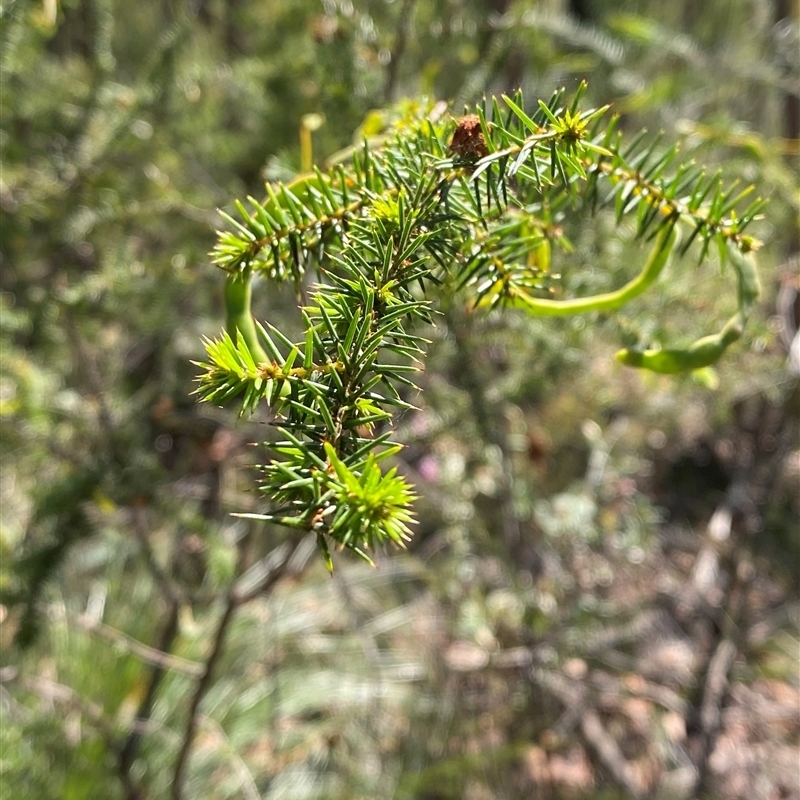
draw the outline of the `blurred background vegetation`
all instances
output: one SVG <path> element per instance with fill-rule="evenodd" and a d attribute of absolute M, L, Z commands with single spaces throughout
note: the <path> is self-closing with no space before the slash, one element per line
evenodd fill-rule
<path fill-rule="evenodd" d="M 1 7 L 0 326 L 0 792 L 4 798 L 363 798 L 501 800 L 516 798 L 800 798 L 798 636 L 800 339 L 800 287 L 797 166 L 800 129 L 798 7 L 789 0 L 675 0 L 258 0 L 4 0 Z M 264 580 L 284 550 L 286 532 L 229 516 L 257 506 L 252 469 L 266 420 L 198 406 L 190 395 L 202 341 L 222 328 L 221 274 L 207 264 L 221 206 L 300 170 L 299 130 L 304 114 L 325 115 L 313 143 L 319 161 L 380 127 L 380 109 L 404 98 L 437 98 L 462 104 L 521 86 L 531 99 L 587 78 L 594 104 L 612 103 L 627 131 L 661 130 L 691 158 L 755 186 L 772 201 L 758 230 L 764 294 L 745 336 L 711 372 L 677 378 L 639 374 L 612 361 L 629 327 L 657 336 L 659 324 L 688 341 L 720 326 L 732 310 L 718 275 L 677 259 L 659 291 L 615 319 L 538 320 L 511 313 L 484 317 L 449 308 L 436 329 L 416 410 L 399 420 L 406 447 L 397 466 L 419 487 L 419 525 L 409 553 L 385 555 L 376 570 L 341 556 L 332 579 L 315 557 Z M 607 266 L 564 273 L 578 291 L 604 290 L 615 266 L 637 264 L 603 215 L 567 230 L 579 262 Z M 281 321 L 292 298 L 263 284 L 255 289 L 258 318 Z M 254 580 L 265 587 L 247 604 L 233 605 L 231 587 Z"/>

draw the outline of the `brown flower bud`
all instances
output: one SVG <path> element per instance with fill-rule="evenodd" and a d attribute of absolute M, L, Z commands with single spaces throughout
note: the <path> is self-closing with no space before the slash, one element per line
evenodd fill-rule
<path fill-rule="evenodd" d="M 459 118 L 450 145 L 450 150 L 462 158 L 476 160 L 487 155 L 488 151 L 478 115 L 471 114 Z"/>

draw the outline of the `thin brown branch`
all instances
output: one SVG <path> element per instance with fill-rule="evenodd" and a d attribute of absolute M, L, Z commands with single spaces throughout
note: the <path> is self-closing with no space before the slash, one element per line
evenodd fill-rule
<path fill-rule="evenodd" d="M 723 698 L 728 686 L 728 676 L 737 653 L 737 647 L 730 639 L 726 638 L 720 641 L 709 663 L 700 712 L 700 719 L 701 727 L 706 735 L 712 736 L 719 730 L 721 718 L 721 706 Z"/>
<path fill-rule="evenodd" d="M 176 672 L 193 677 L 198 677 L 202 675 L 204 669 L 202 664 L 163 651 L 145 644 L 122 632 L 108 625 L 96 621 L 85 615 L 72 617 L 71 620 L 80 627 L 145 662 L 159 668 Z"/>
<path fill-rule="evenodd" d="M 584 684 L 567 677 L 560 672 L 546 669 L 539 667 L 535 667 L 529 671 L 529 678 L 542 689 L 556 698 L 564 705 L 565 709 L 553 726 L 553 730 L 560 736 L 564 736 L 571 732 L 582 716 L 587 704 L 588 696 L 588 687 Z"/>
<path fill-rule="evenodd" d="M 224 742 L 225 748 L 233 763 L 235 770 L 239 777 L 240 781 L 241 790 L 246 800 L 261 800 L 261 796 L 253 776 L 245 762 L 236 750 L 231 744 L 223 728 L 217 721 L 210 717 L 201 715 L 201 724 L 212 729 L 218 738 Z"/>
<path fill-rule="evenodd" d="M 701 794 L 708 780 L 709 762 L 721 725 L 721 707 L 729 684 L 728 677 L 737 653 L 737 647 L 731 639 L 723 638 L 718 643 L 708 664 L 699 713 L 699 733 L 695 740 L 693 759 L 695 767 L 695 776 L 692 796 Z"/>
<path fill-rule="evenodd" d="M 695 741 L 694 761 L 696 770 L 695 793 L 700 794 L 705 789 L 709 774 L 709 761 L 713 752 L 721 727 L 721 709 L 729 687 L 729 674 L 738 653 L 737 640 L 739 636 L 738 625 L 744 601 L 744 588 L 737 582 L 731 592 L 726 608 L 723 631 L 708 662 L 698 716 L 699 733 Z M 740 550 L 740 558 L 733 563 L 737 573 L 741 571 L 738 568 L 742 554 Z"/>
<path fill-rule="evenodd" d="M 214 669 L 223 651 L 227 634 L 237 608 L 237 604 L 233 592 L 228 594 L 223 612 L 218 622 L 213 638 L 213 645 L 191 699 L 189 709 L 187 723 L 174 771 L 171 794 L 173 800 L 182 800 L 183 796 L 184 775 L 190 752 L 196 732 L 198 720 L 198 711 L 200 703 L 211 686 Z"/>
<path fill-rule="evenodd" d="M 68 686 L 39 676 L 21 677 L 18 680 L 20 686 L 46 700 L 63 704 L 78 711 L 90 721 L 108 745 L 113 745 L 115 737 L 113 727 L 110 720 L 106 717 L 101 707 L 94 703 L 81 697 L 75 690 Z"/>
<path fill-rule="evenodd" d="M 120 770 L 126 774 L 130 771 L 135 759 L 145 726 L 151 716 L 158 689 L 166 673 L 177 657 L 169 655 L 179 632 L 180 607 L 186 601 L 182 594 L 158 563 L 147 535 L 143 508 L 134 507 L 132 511 L 133 515 L 133 529 L 142 549 L 147 566 L 163 595 L 168 606 L 166 621 L 155 648 L 160 655 L 160 663 L 151 663 L 153 667 L 148 678 L 146 689 L 137 709 L 134 722 L 125 740 L 120 753 Z M 195 674 L 199 674 L 202 666 L 197 663 Z M 180 663 L 186 660 L 180 659 Z"/>
<path fill-rule="evenodd" d="M 245 605 L 261 594 L 268 593 L 280 577 L 286 572 L 290 574 L 297 574 L 303 570 L 310 557 L 316 550 L 316 534 L 311 533 L 291 544 L 287 544 L 265 558 L 249 569 L 235 584 L 233 591 L 233 595 L 237 605 Z"/>
<path fill-rule="evenodd" d="M 701 796 L 707 788 L 709 776 L 709 763 L 721 729 L 722 716 L 721 711 L 729 686 L 729 675 L 739 650 L 739 642 L 746 640 L 746 634 L 740 630 L 747 588 L 754 574 L 746 546 L 735 530 L 728 529 L 725 539 L 730 534 L 734 547 L 728 565 L 732 585 L 725 598 L 716 643 L 708 660 L 699 707 L 694 710 L 698 732 L 691 744 L 690 751 L 695 769 L 693 795 Z M 746 487 L 753 473 L 753 464 L 743 468 L 729 490 L 725 499 L 729 502 L 737 496 L 744 497 Z M 717 585 L 723 584 L 724 570 L 717 569 L 715 575 Z"/>
<path fill-rule="evenodd" d="M 147 535 L 147 527 L 144 515 L 145 509 L 137 506 L 132 509 L 133 521 L 132 527 L 143 552 L 147 566 L 162 593 L 169 604 L 179 606 L 188 600 L 170 578 L 158 562 Z"/>
<path fill-rule="evenodd" d="M 19 686 L 49 701 L 62 704 L 75 711 L 88 720 L 104 742 L 108 751 L 115 756 L 118 764 L 117 776 L 122 784 L 127 800 L 147 800 L 147 796 L 143 789 L 133 780 L 128 770 L 123 768 L 120 750 L 112 723 L 101 707 L 85 699 L 70 687 L 39 676 L 19 678 Z"/>
<path fill-rule="evenodd" d="M 137 710 L 134 722 L 122 747 L 119 760 L 121 771 L 127 774 L 134 762 L 145 725 L 151 716 L 158 688 L 167 670 L 164 665 L 154 665 L 149 677 L 146 690 Z M 171 650 L 179 631 L 179 605 L 174 601 L 170 607 L 166 623 L 158 642 L 158 650 L 167 653 Z"/>
<path fill-rule="evenodd" d="M 496 507 L 504 540 L 511 554 L 518 554 L 522 538 L 520 522 L 515 511 L 511 491 L 513 475 L 506 438 L 497 423 L 498 414 L 490 407 L 485 394 L 486 381 L 477 372 L 475 354 L 471 352 L 468 339 L 465 333 L 463 321 L 448 309 L 443 315 L 452 333 L 458 356 L 460 384 L 470 397 L 472 413 L 479 433 L 484 443 L 490 444 L 497 448 L 501 455 L 502 479 L 499 483 L 496 499 Z"/>
<path fill-rule="evenodd" d="M 587 745 L 595 754 L 598 760 L 611 775 L 618 785 L 624 789 L 630 797 L 636 798 L 645 796 L 644 788 L 613 737 L 604 727 L 595 709 L 590 705 L 589 688 L 585 683 L 570 679 L 558 672 L 541 669 L 533 669 L 530 673 L 531 679 L 544 690 L 553 695 L 565 706 L 564 713 L 552 729 L 559 735 L 566 736 L 577 724 Z"/>
<path fill-rule="evenodd" d="M 188 717 L 179 752 L 175 764 L 172 783 L 171 796 L 173 800 L 182 800 L 186 771 L 199 720 L 199 706 L 212 685 L 214 671 L 224 650 L 225 641 L 237 609 L 257 596 L 269 592 L 280 579 L 288 572 L 295 574 L 303 568 L 308 559 L 307 544 L 309 537 L 304 537 L 295 541 L 290 549 L 284 551 L 285 555 L 268 572 L 253 583 L 247 582 L 244 592 L 240 586 L 240 580 L 235 579 L 227 595 L 224 608 L 216 627 L 212 640 L 212 646 L 190 701 Z M 239 553 L 239 563 L 236 570 L 236 575 L 241 575 L 245 557 L 245 548 L 241 547 Z"/>
<path fill-rule="evenodd" d="M 668 687 L 644 679 L 641 675 L 637 675 L 635 684 L 627 683 L 608 673 L 594 670 L 590 677 L 592 685 L 604 693 L 616 695 L 620 699 L 624 697 L 640 697 L 651 701 L 668 710 L 684 716 L 688 713 L 689 705 L 686 700 L 673 690 Z"/>
<path fill-rule="evenodd" d="M 635 798 L 644 797 L 645 791 L 639 780 L 621 751 L 615 740 L 604 727 L 597 713 L 592 709 L 587 709 L 584 713 L 581 720 L 581 731 L 587 743 L 595 753 L 598 759 L 629 796 Z"/>

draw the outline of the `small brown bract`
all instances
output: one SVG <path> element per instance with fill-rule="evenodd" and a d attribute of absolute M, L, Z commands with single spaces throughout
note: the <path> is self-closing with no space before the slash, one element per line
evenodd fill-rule
<path fill-rule="evenodd" d="M 488 150 L 482 130 L 479 117 L 473 114 L 464 116 L 458 119 L 456 128 L 454 132 L 450 146 L 450 150 L 462 158 L 473 160 L 481 158 L 488 154 Z"/>

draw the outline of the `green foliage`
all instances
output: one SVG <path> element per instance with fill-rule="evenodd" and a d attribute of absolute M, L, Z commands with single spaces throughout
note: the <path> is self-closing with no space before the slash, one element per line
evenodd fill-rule
<path fill-rule="evenodd" d="M 504 305 L 547 317 L 614 311 L 641 295 L 657 280 L 672 253 L 679 223 L 690 230 L 682 254 L 698 241 L 700 262 L 706 259 L 712 241 L 733 261 L 739 286 L 737 313 L 724 329 L 682 349 L 622 350 L 617 357 L 624 364 L 667 374 L 708 367 L 741 335 L 747 314 L 759 293 L 752 252 L 758 243 L 745 232 L 765 205 L 760 198 L 739 209 L 753 188 L 725 187 L 719 175 L 707 178 L 702 168 L 676 162 L 677 147 L 658 151 L 658 140 L 640 136 L 625 144 L 616 118 L 606 119 L 607 108 L 580 110 L 584 83 L 568 104 L 560 90 L 528 115 L 522 94 L 488 100 L 473 113 L 455 120 L 424 108 L 415 116 L 406 115 L 378 142 L 354 150 L 347 161 L 299 178 L 288 185 L 267 186 L 267 200 L 234 201 L 240 219 L 223 214 L 231 227 L 220 232 L 212 258 L 226 273 L 227 334 L 205 343 L 208 356 L 197 392 L 202 401 L 221 403 L 241 395 L 241 413 L 254 413 L 262 402 L 268 405 L 285 440 L 270 446 L 276 457 L 262 468 L 261 490 L 274 509 L 259 518 L 316 533 L 327 564 L 332 569 L 326 538 L 363 556 L 384 539 L 401 546 L 407 534 L 409 488 L 391 473 L 379 480 L 377 462 L 399 451 L 391 429 L 392 409 L 408 409 L 424 341 L 419 332 L 434 322 L 434 290 L 447 299 L 453 292 L 475 308 Z M 565 216 L 588 217 L 609 206 L 619 227 L 633 217 L 636 238 L 654 238 L 651 254 L 638 276 L 614 291 L 574 299 L 548 298 L 555 291 L 549 253 L 571 248 L 561 231 Z M 305 338 L 295 342 L 273 325 L 254 325 L 250 311 L 250 279 L 256 273 L 273 282 L 290 281 L 300 302 Z M 308 275 L 317 281 L 306 301 Z M 340 486 L 330 486 L 330 474 L 336 474 Z"/>
<path fill-rule="evenodd" d="M 0 728 L 0 749 L 4 755 L 0 759 L 0 785 L 7 796 L 16 798 L 35 797 L 39 800 L 78 800 L 88 792 L 113 800 L 123 797 L 122 790 L 113 779 L 113 765 L 108 762 L 105 745 L 99 737 L 91 734 L 78 744 L 66 741 L 63 732 L 58 725 L 44 718 L 38 718 L 19 724 L 9 724 L 13 721 L 4 714 L 4 723 Z M 24 772 L 13 767 L 17 761 L 25 761 L 29 767 Z"/>
<path fill-rule="evenodd" d="M 732 541 L 757 559 L 719 567 L 720 623 L 729 617 L 724 590 L 754 571 L 729 698 L 729 716 L 754 722 L 756 759 L 768 774 L 730 775 L 739 785 L 779 795 L 772 737 L 794 744 L 785 709 L 736 702 L 759 694 L 758 675 L 788 695 L 797 667 L 789 566 L 796 551 L 796 473 L 788 471 L 797 426 L 736 437 L 730 409 L 768 392 L 762 419 L 771 419 L 791 387 L 772 303 L 797 221 L 797 177 L 784 103 L 796 89 L 797 39 L 765 0 L 718 4 L 465 0 L 142 0 L 7 0 L 0 11 L 0 793 L 15 798 L 345 798 L 462 796 L 508 798 L 629 796 L 570 726 L 572 701 L 585 696 L 633 768 L 681 781 L 691 754 L 709 643 L 707 607 L 687 617 L 695 557 L 710 507 L 726 486 L 705 481 L 712 468 L 697 469 L 682 483 L 662 477 L 664 466 L 694 449 L 699 429 L 720 452 L 756 453 L 755 478 L 741 493 L 769 510 L 736 513 Z M 658 186 L 694 161 L 708 165 L 709 208 L 717 167 L 770 197 L 769 217 L 744 232 L 762 239 L 763 298 L 752 309 L 745 332 L 718 367 L 677 379 L 626 369 L 607 356 L 619 347 L 662 353 L 721 329 L 736 310 L 734 249 L 717 270 L 718 238 L 696 268 L 705 235 L 688 215 L 674 226 L 676 243 L 658 254 L 662 225 L 635 236 L 650 189 L 627 170 L 592 177 L 592 165 L 611 171 L 615 158 L 569 150 L 566 137 L 585 107 L 612 107 L 584 128 L 584 145 L 605 129 L 614 112 L 629 148 L 638 130 L 666 131 L 643 170 L 680 144 Z M 353 355 L 374 379 L 379 364 L 403 406 L 383 381 L 345 404 L 350 424 L 333 452 L 324 413 L 341 407 L 313 335 L 307 372 L 307 328 L 315 326 L 325 348 L 347 334 L 344 317 L 362 291 L 343 237 L 383 223 L 394 238 L 400 202 L 410 214 L 416 177 L 402 191 L 387 166 L 399 137 L 415 171 L 443 179 L 436 231 L 453 241 L 439 265 L 422 245 L 422 281 L 409 283 L 389 347 Z M 314 553 L 314 517 L 302 505 L 328 494 L 321 544 L 397 542 L 409 527 L 416 539 L 373 569 L 359 559 L 342 559 L 332 579 Z M 230 222 L 232 261 L 223 278 L 207 264 L 218 205 L 247 229 L 233 196 L 258 220 L 262 206 L 269 240 L 240 261 L 242 231 Z M 485 93 L 499 98 L 475 110 L 490 164 L 471 182 L 483 154 L 477 136 L 458 165 L 450 148 L 455 123 L 440 105 L 397 98 L 452 97 L 453 115 Z M 657 281 L 623 307 L 544 318 L 523 309 L 563 309 L 638 285 L 665 258 Z M 674 660 L 661 678 L 649 654 L 675 629 L 686 633 L 695 668 L 684 685 Z M 219 340 L 214 402 L 197 404 L 187 395 L 198 361 L 217 363 L 200 342 Z M 504 95 L 549 135 L 513 176 L 508 173 L 532 133 L 507 105 Z M 555 126 L 534 99 L 570 87 Z M 676 714 L 689 723 L 689 745 L 663 738 Z M 265 463 L 278 490 L 260 495 L 252 463 Z M 377 256 L 360 270 L 375 309 Z M 529 780 L 544 747 L 553 784 Z M 553 139 L 564 156 L 569 192 L 546 147 Z M 534 682 L 543 676 L 570 688 L 567 700 Z M 700 514 L 672 508 L 670 493 L 701 505 Z M 571 94 L 586 76 L 592 84 L 573 113 Z M 300 482 L 276 504 L 287 467 Z M 187 706 L 198 696 L 195 736 L 187 733 Z M 175 785 L 176 760 L 188 741 L 184 780 Z M 654 141 L 647 136 L 623 158 L 627 166 Z M 219 622 L 232 597 L 236 604 L 227 632 Z M 570 764 L 590 783 L 568 787 Z M 617 685 L 625 685 L 623 714 L 612 705 Z M 302 541 L 286 573 L 275 567 Z M 416 525 L 405 517 L 413 484 Z M 238 401 L 244 417 L 215 406 Z M 320 172 L 309 170 L 311 137 Z"/>

